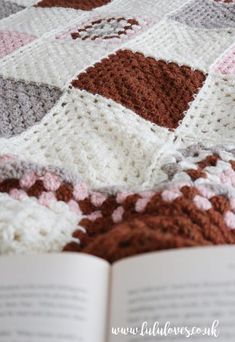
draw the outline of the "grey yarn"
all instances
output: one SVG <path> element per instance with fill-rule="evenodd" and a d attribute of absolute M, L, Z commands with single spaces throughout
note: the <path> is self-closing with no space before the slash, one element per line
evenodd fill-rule
<path fill-rule="evenodd" d="M 192 0 L 180 9 L 169 16 L 169 18 L 186 25 L 197 28 L 204 28 L 209 29 L 224 28 L 235 27 L 235 4 L 231 3 L 227 4 L 209 0 Z"/>
<path fill-rule="evenodd" d="M 44 177 L 47 172 L 51 172 L 55 174 L 65 181 L 69 183 L 76 184 L 81 182 L 82 178 L 77 175 L 73 174 L 73 172 L 69 170 L 65 170 L 65 169 L 50 165 L 46 166 L 46 167 L 42 165 L 32 162 L 27 162 L 23 160 L 17 160 L 19 159 L 15 160 L 10 160 L 4 163 L 0 164 L 0 179 L 5 179 L 14 178 L 19 179 L 23 177 L 27 172 L 33 171 L 40 177 Z"/>
<path fill-rule="evenodd" d="M 11 2 L 2 0 L 0 2 L 0 19 L 10 16 L 10 15 L 18 12 L 19 11 L 23 10 L 26 7 L 21 6 Z"/>
<path fill-rule="evenodd" d="M 33 126 L 35 123 L 40 121 L 44 116 L 55 104 L 62 94 L 62 91 L 58 88 L 41 84 L 39 85 L 35 83 L 31 82 L 17 81 L 0 77 L 0 136 L 9 137 L 20 133 L 29 127 Z"/>

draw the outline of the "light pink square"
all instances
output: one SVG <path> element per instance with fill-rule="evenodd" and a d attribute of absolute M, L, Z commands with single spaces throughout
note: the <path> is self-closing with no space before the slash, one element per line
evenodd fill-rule
<path fill-rule="evenodd" d="M 7 31 L 0 31 L 0 56 L 1 58 L 7 55 L 21 47 L 33 41 L 36 37 L 34 36 L 23 33 Z"/>
<path fill-rule="evenodd" d="M 235 77 L 235 44 L 234 44 L 218 59 L 212 67 L 211 69 L 212 71 L 213 72 L 225 75 L 234 75 Z"/>

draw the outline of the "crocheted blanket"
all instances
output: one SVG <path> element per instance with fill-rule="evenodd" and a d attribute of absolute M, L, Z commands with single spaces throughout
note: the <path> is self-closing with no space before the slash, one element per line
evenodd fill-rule
<path fill-rule="evenodd" d="M 127 256 L 160 249 L 218 244 L 233 244 L 235 240 L 235 8 L 235 0 L 38 0 L 0 0 L 0 239 L 0 254 L 69 251 L 89 253 L 105 258 L 111 262 Z"/>

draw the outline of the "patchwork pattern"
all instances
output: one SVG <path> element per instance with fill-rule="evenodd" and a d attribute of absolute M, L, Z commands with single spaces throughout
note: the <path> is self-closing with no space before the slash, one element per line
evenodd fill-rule
<path fill-rule="evenodd" d="M 0 203 L 7 204 L 3 221 L 5 228 L 13 210 L 31 215 L 31 222 L 35 222 L 37 233 L 33 245 L 31 242 L 32 224 L 24 235 L 20 225 L 21 216 L 17 214 L 18 220 L 12 223 L 13 235 L 2 235 L 0 246 L 0 251 L 4 253 L 36 251 L 59 250 L 88 253 L 104 258 L 110 262 L 135 254 L 146 252 L 172 248 L 228 244 L 235 244 L 235 207 L 234 194 L 235 156 L 233 147 L 229 149 L 222 147 L 207 148 L 198 144 L 181 149 L 177 153 L 172 155 L 172 163 L 163 164 L 162 168 L 168 177 L 168 181 L 160 185 L 155 190 L 141 192 L 129 191 L 112 193 L 108 192 L 90 190 L 84 182 L 60 169 L 22 162 L 13 156 L 1 156 L 0 171 Z M 58 218 L 58 222 L 54 240 L 52 226 Z M 40 215 L 47 218 L 46 223 L 42 224 Z M 63 227 L 68 224 L 67 230 Z"/>
<path fill-rule="evenodd" d="M 37 6 L 42 7 L 61 7 L 68 8 L 79 9 L 87 11 L 92 10 L 92 9 L 97 7 L 102 6 L 110 2 L 112 0 L 69 0 L 71 1 L 63 0 L 41 0 L 37 5 Z"/>
<path fill-rule="evenodd" d="M 170 16 L 170 18 L 186 25 L 193 27 L 211 29 L 224 28 L 235 27 L 235 4 L 231 3 L 228 4 L 209 0 L 193 0 Z"/>
<path fill-rule="evenodd" d="M 164 61 L 157 61 L 152 58 L 146 58 L 141 54 L 124 50 L 118 52 L 92 67 L 86 70 L 86 72 L 79 75 L 77 80 L 72 81 L 73 86 L 77 88 L 84 89 L 94 94 L 99 94 L 103 96 L 114 100 L 129 108 L 144 118 L 159 125 L 172 129 L 177 127 L 194 96 L 202 85 L 205 75 L 199 71 L 194 71 L 188 67 L 184 66 L 180 67 L 174 63 L 167 63 Z"/>
<path fill-rule="evenodd" d="M 180 135 L 184 132 L 183 135 L 193 136 L 194 141 L 200 139 L 203 141 L 212 141 L 215 143 L 221 140 L 229 142 L 229 141 L 233 142 L 235 138 L 234 104 L 235 103 L 234 80 L 222 75 L 215 75 L 211 74 L 208 77 L 203 87 L 195 100 L 192 104 L 188 112 L 179 129 Z"/>
<path fill-rule="evenodd" d="M 1 32 L 0 30 L 0 58 L 5 56 L 16 50 L 21 47 L 33 41 L 36 37 L 27 34 L 15 32 L 6 31 Z"/>
<path fill-rule="evenodd" d="M 24 9 L 25 7 L 18 5 L 9 1 L 1 0 L 0 5 L 0 19 L 6 18 L 7 17 Z"/>
<path fill-rule="evenodd" d="M 75 0 L 71 1 L 59 0 L 3 0 L 0 6 L 4 18 L 0 23 L 0 254 L 69 251 L 89 253 L 113 262 L 127 256 L 162 249 L 235 243 L 235 127 L 234 123 L 235 83 L 234 74 L 235 0 L 114 0 Z M 17 8 L 15 15 L 12 8 Z"/>
<path fill-rule="evenodd" d="M 95 188 L 115 185 L 116 187 L 141 186 L 148 182 L 152 172 L 153 154 L 159 160 L 161 148 L 173 138 L 166 130 L 154 127 L 131 111 L 112 101 L 77 89 L 72 89 L 62 96 L 57 106 L 36 126 L 28 130 L 17 139 L 17 143 L 9 149 L 8 141 L 0 141 L 0 149 L 3 153 L 19 155 L 26 160 L 47 164 L 66 167 L 81 175 L 83 179 Z M 129 131 L 125 129 L 129 124 Z M 34 144 L 29 143 L 33 140 Z"/>
<path fill-rule="evenodd" d="M 168 14 L 173 11 L 177 9 L 188 1 L 186 0 L 163 0 L 158 1 L 154 0 L 144 0 L 146 1 L 140 0 L 119 0 L 117 1 L 111 1 L 108 5 L 98 9 L 99 14 L 108 15 L 115 16 L 113 15 L 121 14 L 126 17 L 132 17 L 139 16 L 144 17 L 151 22 L 158 23 Z"/>
<path fill-rule="evenodd" d="M 175 62 L 180 65 L 187 65 L 194 69 L 198 69 L 206 73 L 208 73 L 210 65 L 234 42 L 235 30 L 231 28 L 222 30 L 218 29 L 209 30 L 189 27 L 168 18 L 162 20 L 160 24 L 155 25 L 147 31 L 133 39 L 128 45 L 131 50 L 140 52 L 147 56 L 153 57 L 157 59 L 163 59 L 169 61 Z"/>
<path fill-rule="evenodd" d="M 85 228 L 86 232 L 79 230 L 74 232 L 73 236 L 78 242 L 72 241 L 64 247 L 64 251 L 70 251 L 88 253 L 101 257 L 111 262 L 136 254 L 159 250 L 183 247 L 202 246 L 224 244 L 234 244 L 235 238 L 234 192 L 232 190 L 235 184 L 234 179 L 235 174 L 234 151 L 226 151 L 222 148 L 207 149 L 199 145 L 194 145 L 180 151 L 176 157 L 174 163 L 162 165 L 172 182 L 162 185 L 162 189 L 143 192 L 120 192 L 114 195 L 97 194 L 87 196 L 86 205 L 82 207 L 86 216 L 78 223 Z M 176 180 L 180 177 L 180 182 Z"/>
<path fill-rule="evenodd" d="M 140 26 L 139 21 L 133 18 L 115 17 L 109 18 L 102 18 L 95 20 L 81 28 L 75 28 L 77 27 L 71 29 L 67 32 L 57 37 L 61 39 L 66 38 L 69 36 L 74 40 L 80 39 L 83 40 L 100 40 L 102 39 L 107 40 L 116 38 L 120 40 L 123 36 L 133 34 Z"/>
<path fill-rule="evenodd" d="M 42 119 L 45 114 L 51 109 L 60 97 L 62 93 L 60 89 L 51 87 L 44 85 L 38 85 L 34 83 L 26 83 L 22 81 L 17 81 L 9 79 L 5 79 L 1 77 L 0 80 L 0 115 L 1 119 L 0 124 L 0 136 L 10 136 L 21 133 L 26 129 Z"/>
<path fill-rule="evenodd" d="M 63 170 L 50 167 L 45 168 L 35 164 L 31 164 L 20 161 L 14 157 L 10 156 L 4 156 L 0 158 L 0 175 L 1 179 L 0 186 L 0 218 L 1 222 L 0 229 L 0 254 L 21 253 L 31 253 L 56 252 L 61 250 L 66 242 L 71 241 L 71 235 L 74 230 L 79 228 L 78 223 L 81 217 L 81 213 L 76 208 L 75 201 L 63 201 L 66 199 L 67 187 L 82 188 L 82 184 L 80 180 L 67 173 Z M 5 234 L 10 224 L 11 228 L 11 234 Z M 56 198 L 55 193 L 57 193 L 58 201 Z"/>
<path fill-rule="evenodd" d="M 36 42 L 32 49 L 30 45 L 26 46 L 24 50 L 16 53 L 3 61 L 3 66 L 1 69 L 1 74 L 6 78 L 14 78 L 23 80 L 29 82 L 33 82 L 42 83 L 57 87 L 64 87 L 67 82 L 72 79 L 72 78 L 76 72 L 82 70 L 91 64 L 96 60 L 103 57 L 105 55 L 108 48 L 105 46 L 98 46 L 91 42 L 91 45 L 85 46 L 77 44 L 68 44 L 61 40 L 50 39 L 52 40 Z M 58 69 L 60 69 L 60 72 L 58 76 Z"/>

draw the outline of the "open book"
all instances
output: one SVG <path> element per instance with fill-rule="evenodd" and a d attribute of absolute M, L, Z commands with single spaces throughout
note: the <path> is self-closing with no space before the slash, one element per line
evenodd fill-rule
<path fill-rule="evenodd" d="M 184 341 L 187 329 L 195 327 L 210 329 L 211 335 L 197 335 L 195 341 L 210 341 L 215 339 L 215 335 L 219 334 L 219 341 L 235 341 L 235 247 L 210 247 L 175 250 L 151 253 L 125 259 L 110 266 L 107 262 L 95 257 L 82 254 L 59 254 L 49 255 L 0 257 L 0 342 L 105 342 L 174 341 Z M 165 329 L 165 335 L 156 335 L 161 327 Z M 179 335 L 179 327 L 185 328 Z M 167 331 L 172 333 L 167 336 Z"/>

